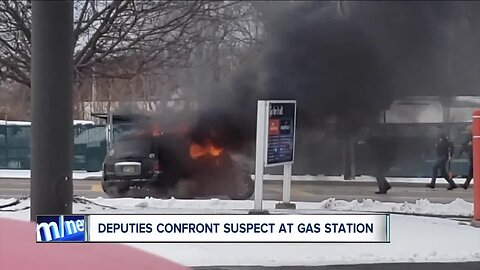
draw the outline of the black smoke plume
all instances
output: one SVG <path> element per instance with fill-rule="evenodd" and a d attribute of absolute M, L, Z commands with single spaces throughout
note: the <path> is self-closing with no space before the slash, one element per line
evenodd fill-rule
<path fill-rule="evenodd" d="M 380 113 L 389 108 L 394 100 L 411 95 L 434 96 L 474 95 L 479 93 L 480 79 L 479 25 L 480 19 L 476 15 L 480 9 L 480 2 L 424 2 L 402 1 L 372 2 L 368 1 L 312 2 L 289 3 L 290 8 L 284 9 L 266 23 L 267 38 L 262 53 L 258 55 L 256 63 L 244 68 L 226 87 L 218 87 L 204 104 L 203 109 L 215 119 L 206 124 L 216 125 L 215 129 L 221 129 L 222 123 L 226 123 L 224 130 L 236 129 L 233 133 L 243 139 L 253 139 L 255 124 L 255 108 L 257 99 L 295 99 L 298 103 L 298 129 L 317 127 L 330 120 L 338 120 L 342 131 L 354 132 L 364 125 L 376 122 L 381 118 Z"/>

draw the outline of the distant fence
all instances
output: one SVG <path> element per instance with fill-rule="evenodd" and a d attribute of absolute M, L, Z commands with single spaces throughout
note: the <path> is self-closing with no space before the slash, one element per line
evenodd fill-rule
<path fill-rule="evenodd" d="M 30 141 L 31 127 L 29 122 L 8 122 L 2 121 L 0 124 L 0 169 L 30 169 L 30 160 L 31 156 Z M 106 153 L 106 138 L 104 125 L 98 125 L 81 123 L 74 125 L 74 170 L 100 171 L 102 163 Z"/>
<path fill-rule="evenodd" d="M 398 138 L 399 150 L 397 158 L 387 176 L 406 177 L 430 177 L 435 157 L 434 142 L 439 130 L 438 125 L 430 124 L 416 124 L 412 125 L 401 125 L 399 134 L 392 134 Z M 293 167 L 293 174 L 330 175 L 341 175 L 343 171 L 342 144 L 333 133 L 327 131 L 322 137 L 315 134 L 299 134 L 297 141 L 295 163 Z M 74 170 L 100 171 L 106 154 L 106 134 L 104 125 L 98 125 L 83 122 L 74 126 Z M 6 122 L 0 120 L 0 169 L 30 169 L 30 122 Z M 354 143 L 355 153 L 355 166 L 357 175 L 371 174 L 371 163 L 369 159 L 367 146 L 361 142 L 361 137 Z M 452 125 L 452 135 L 458 152 L 465 137 L 465 123 Z M 455 174 L 467 174 L 468 160 L 464 157 L 456 156 L 452 165 Z M 119 133 L 128 128 L 121 125 L 114 125 L 114 133 Z M 274 168 L 266 170 L 269 173 L 281 173 L 281 169 Z"/>
<path fill-rule="evenodd" d="M 391 177 L 431 177 L 433 166 L 436 160 L 436 154 L 434 145 L 440 131 L 444 129 L 444 123 L 414 123 L 412 124 L 381 124 L 386 128 L 389 137 L 394 138 L 397 150 L 391 167 L 386 176 Z M 307 132 L 298 131 L 296 142 L 295 162 L 292 169 L 294 174 L 327 175 L 343 175 L 343 145 L 335 132 L 335 125 L 324 127 L 322 132 L 315 131 Z M 375 169 L 369 147 L 365 140 L 373 128 L 366 128 L 356 135 L 353 145 L 354 153 L 354 165 L 356 175 L 371 175 Z M 450 123 L 452 137 L 456 150 L 451 166 L 454 174 L 464 176 L 468 173 L 468 158 L 464 155 L 459 155 L 461 146 L 468 135 L 465 130 L 469 123 Z M 282 173 L 282 168 L 268 168 L 265 172 L 274 174 Z"/>

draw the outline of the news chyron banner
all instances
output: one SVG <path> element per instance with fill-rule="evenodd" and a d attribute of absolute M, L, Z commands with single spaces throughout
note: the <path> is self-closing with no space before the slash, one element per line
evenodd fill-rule
<path fill-rule="evenodd" d="M 292 215 L 288 214 L 256 215 L 227 215 L 179 214 L 149 215 L 107 214 L 105 215 L 66 216 L 38 216 L 37 221 L 37 242 L 119 242 L 128 243 L 145 242 L 168 243 L 287 243 L 390 243 L 390 215 L 384 214 Z"/>

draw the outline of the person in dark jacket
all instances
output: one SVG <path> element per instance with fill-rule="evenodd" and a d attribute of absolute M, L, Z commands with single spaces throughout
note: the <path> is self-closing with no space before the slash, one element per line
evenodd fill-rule
<path fill-rule="evenodd" d="M 395 159 L 397 148 L 397 144 L 395 139 L 387 134 L 383 127 L 377 133 L 372 135 L 368 140 L 368 144 L 370 148 L 371 152 L 371 156 L 374 169 L 373 174 L 376 179 L 379 190 L 374 193 L 379 194 L 386 194 L 391 187 L 386 178 L 387 173 L 393 165 Z"/>
<path fill-rule="evenodd" d="M 447 172 L 447 163 L 451 161 L 451 157 L 453 156 L 455 149 L 454 145 L 450 138 L 444 133 L 442 132 L 439 137 L 435 144 L 435 148 L 437 153 L 437 160 L 433 167 L 433 171 L 432 176 L 431 183 L 426 186 L 434 189 L 438 171 L 439 169 L 441 171 L 441 175 L 449 184 L 448 190 L 451 190 L 457 188 L 457 186 L 451 178 L 451 177 Z"/>
<path fill-rule="evenodd" d="M 464 189 L 468 189 L 470 183 L 473 178 L 473 146 L 472 139 L 473 137 L 471 132 L 470 132 L 466 140 L 462 145 L 462 150 L 461 148 L 460 154 L 466 153 L 468 155 L 469 161 L 469 169 L 467 177 L 465 183 L 461 185 Z"/>

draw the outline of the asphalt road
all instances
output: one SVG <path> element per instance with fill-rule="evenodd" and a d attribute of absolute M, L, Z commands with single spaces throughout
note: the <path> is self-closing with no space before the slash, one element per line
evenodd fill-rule
<path fill-rule="evenodd" d="M 473 200 L 473 189 L 466 190 L 459 188 L 448 192 L 443 184 L 439 184 L 437 188 L 432 190 L 421 185 L 403 184 L 392 183 L 393 188 L 386 195 L 378 195 L 374 193 L 377 189 L 374 183 L 342 182 L 296 182 L 292 182 L 291 201 L 304 201 L 309 202 L 322 201 L 329 198 L 333 198 L 346 200 L 365 199 L 370 199 L 393 202 L 414 202 L 419 199 L 427 199 L 432 202 L 447 203 L 459 198 L 472 202 Z M 16 198 L 29 196 L 29 179 L 0 179 L 0 198 Z M 74 180 L 74 194 L 80 196 L 84 196 L 88 198 L 107 197 L 103 192 L 99 180 Z M 264 185 L 264 199 L 269 200 L 282 200 L 282 186 L 281 182 L 271 181 L 266 181 Z"/>

